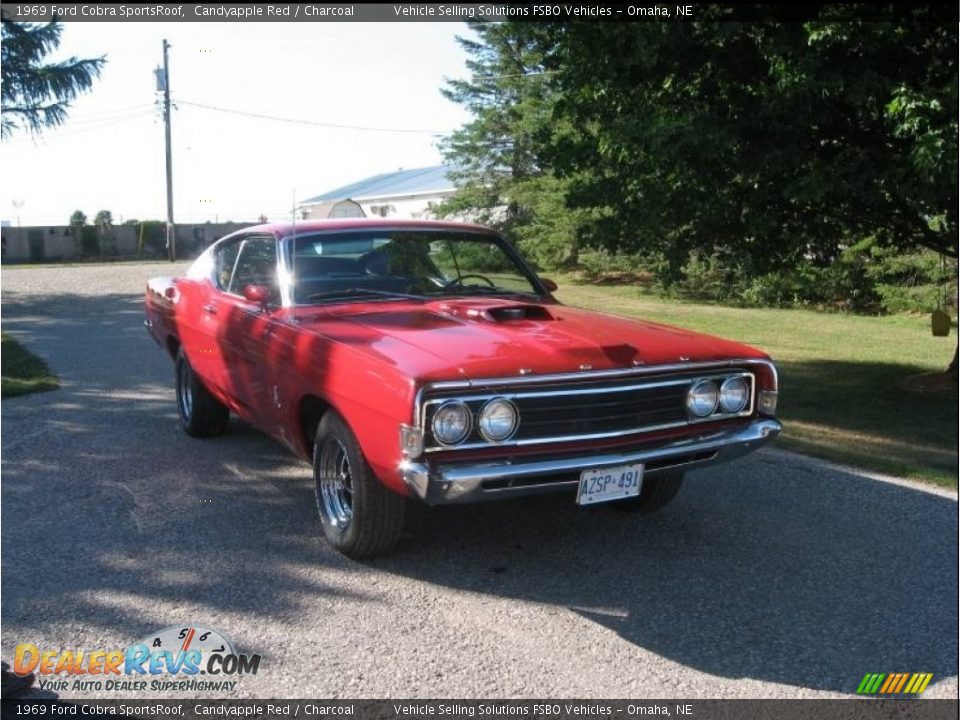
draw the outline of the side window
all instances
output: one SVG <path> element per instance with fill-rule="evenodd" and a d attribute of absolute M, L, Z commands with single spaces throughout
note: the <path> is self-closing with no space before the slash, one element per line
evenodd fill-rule
<path fill-rule="evenodd" d="M 279 287 L 277 272 L 276 241 L 271 237 L 260 237 L 246 239 L 242 245 L 228 289 L 230 293 L 240 295 L 247 284 L 264 285 L 270 287 L 274 298 L 279 298 Z"/>
<path fill-rule="evenodd" d="M 229 287 L 242 241 L 238 240 L 220 246 L 217 251 L 215 258 L 215 276 L 218 287 L 222 290 L 226 291 Z"/>

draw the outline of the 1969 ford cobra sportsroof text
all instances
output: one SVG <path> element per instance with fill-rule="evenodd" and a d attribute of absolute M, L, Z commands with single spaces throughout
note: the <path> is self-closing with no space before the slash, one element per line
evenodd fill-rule
<path fill-rule="evenodd" d="M 408 496 L 433 504 L 472 502 L 546 492 L 566 492 L 581 505 L 608 502 L 625 509 L 651 512 L 666 505 L 678 491 L 685 469 L 728 460 L 758 448 L 777 435 L 777 372 L 767 356 L 748 346 L 676 328 L 563 306 L 553 298 L 554 283 L 538 277 L 507 242 L 486 227 L 454 223 L 352 219 L 257 226 L 226 236 L 205 251 L 182 278 L 151 278 L 146 292 L 147 329 L 176 362 L 176 394 L 181 426 L 193 437 L 221 434 L 231 411 L 312 460 L 320 518 L 327 540 L 349 557 L 366 557 L 389 550 L 400 536 Z"/>

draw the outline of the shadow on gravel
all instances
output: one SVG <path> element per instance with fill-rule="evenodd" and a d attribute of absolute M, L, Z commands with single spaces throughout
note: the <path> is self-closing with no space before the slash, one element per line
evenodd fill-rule
<path fill-rule="evenodd" d="M 224 437 L 207 441 L 188 438 L 179 428 L 174 399 L 172 362 L 143 329 L 142 297 L 129 295 L 20 297 L 4 293 L 4 328 L 48 361 L 63 380 L 58 393 L 3 401 L 2 620 L 10 634 L 56 622 L 101 629 L 106 644 L 129 642 L 172 623 L 205 623 L 215 628 L 224 612 L 248 613 L 254 629 L 258 618 L 284 618 L 294 622 L 304 602 L 318 603 L 343 593 L 302 568 L 356 571 L 356 567 L 320 542 L 309 467 L 268 437 L 233 418 Z M 242 628 L 225 627 L 227 634 L 243 648 Z M 171 620 L 169 608 L 181 607 L 182 617 Z"/>
<path fill-rule="evenodd" d="M 939 678 L 957 673 L 957 503 L 949 499 L 840 472 L 827 473 L 800 466 L 783 467 L 790 461 L 767 453 L 730 466 L 691 474 L 676 501 L 658 516 L 632 516 L 607 508 L 577 509 L 571 497 L 553 496 L 469 507 L 420 510 L 411 526 L 413 535 L 396 554 L 375 563 L 381 569 L 420 580 L 497 596 L 566 607 L 613 631 L 626 640 L 673 661 L 717 676 L 771 681 L 816 689 L 853 693 L 865 672 L 925 671 Z"/>

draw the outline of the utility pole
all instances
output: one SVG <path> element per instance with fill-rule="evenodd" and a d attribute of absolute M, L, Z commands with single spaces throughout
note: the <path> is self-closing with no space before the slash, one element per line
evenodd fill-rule
<path fill-rule="evenodd" d="M 171 127 L 170 100 L 170 88 L 168 58 L 169 43 L 164 38 L 163 43 L 163 60 L 164 64 L 163 73 L 164 111 L 166 158 L 167 221 L 166 228 L 166 236 L 169 261 L 174 262 L 176 258 L 176 246 L 173 209 L 172 176 Z"/>

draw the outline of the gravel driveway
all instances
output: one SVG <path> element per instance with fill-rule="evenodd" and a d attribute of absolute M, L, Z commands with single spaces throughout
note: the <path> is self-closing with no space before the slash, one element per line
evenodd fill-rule
<path fill-rule="evenodd" d="M 73 649 L 117 649 L 166 626 L 197 624 L 221 630 L 243 652 L 263 655 L 259 674 L 240 679 L 231 697 L 849 697 L 867 672 L 933 672 L 926 696 L 957 697 L 958 511 L 956 494 L 864 475 L 775 450 L 765 450 L 739 462 L 691 474 L 677 501 L 658 517 L 632 517 L 603 508 L 579 509 L 565 496 L 459 508 L 417 509 L 395 554 L 362 565 L 333 553 L 320 538 L 308 468 L 272 441 L 234 418 L 221 439 L 188 439 L 177 427 L 172 364 L 142 327 L 142 289 L 148 276 L 182 271 L 180 264 L 3 269 L 2 326 L 47 360 L 63 382 L 59 391 L 2 401 L 2 654 L 7 660 L 18 643 Z M 126 693 L 63 691 L 65 697 L 137 697 Z"/>

